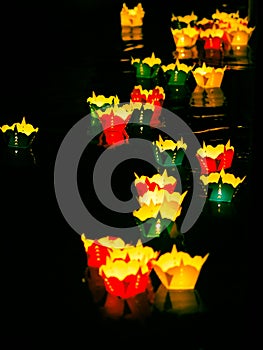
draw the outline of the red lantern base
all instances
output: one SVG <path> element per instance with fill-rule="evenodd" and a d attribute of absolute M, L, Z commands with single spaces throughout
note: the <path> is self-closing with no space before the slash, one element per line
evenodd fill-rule
<path fill-rule="evenodd" d="M 151 303 L 149 299 L 149 296 L 147 291 L 136 295 L 130 298 L 124 299 L 113 295 L 109 293 L 107 294 L 105 303 L 101 310 L 101 314 L 103 318 L 118 319 L 127 319 L 143 321 L 148 318 L 151 314 L 152 310 Z"/>

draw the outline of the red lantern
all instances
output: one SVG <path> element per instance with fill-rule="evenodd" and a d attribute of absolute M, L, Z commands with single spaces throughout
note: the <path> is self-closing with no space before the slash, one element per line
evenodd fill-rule
<path fill-rule="evenodd" d="M 230 141 L 228 141 L 226 145 L 219 144 L 215 147 L 211 145 L 206 146 L 204 142 L 202 149 L 201 147 L 197 152 L 196 155 L 201 167 L 201 174 L 208 174 L 212 172 L 217 172 L 223 169 L 227 169 L 231 167 L 233 159 L 234 153 L 234 147 L 230 145 Z"/>

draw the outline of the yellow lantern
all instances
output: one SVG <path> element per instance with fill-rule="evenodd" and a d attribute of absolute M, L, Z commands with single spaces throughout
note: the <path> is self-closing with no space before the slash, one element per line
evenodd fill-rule
<path fill-rule="evenodd" d="M 28 148 L 32 143 L 39 129 L 38 127 L 35 128 L 32 124 L 26 123 L 26 120 L 24 116 L 21 123 L 17 122 L 12 124 L 11 126 L 7 125 L 3 125 L 0 129 L 4 134 L 6 136 L 8 145 L 9 147 L 18 148 Z"/>
<path fill-rule="evenodd" d="M 225 66 L 221 68 L 215 68 L 211 66 L 206 66 L 206 62 L 203 62 L 202 66 L 196 68 L 192 70 L 193 75 L 198 86 L 202 87 L 203 88 L 211 88 L 220 87 L 223 79 L 226 68 L 226 66 Z"/>
<path fill-rule="evenodd" d="M 203 257 L 197 255 L 193 257 L 189 254 L 185 252 L 181 251 L 177 251 L 176 245 L 173 245 L 171 252 L 164 253 L 155 261 L 153 261 L 153 268 L 162 283 L 166 289 L 171 290 L 194 290 L 202 267 L 209 255 L 209 252 Z"/>

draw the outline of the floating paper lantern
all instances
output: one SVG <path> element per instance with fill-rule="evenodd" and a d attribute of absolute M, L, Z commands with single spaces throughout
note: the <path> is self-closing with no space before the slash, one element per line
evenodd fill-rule
<path fill-rule="evenodd" d="M 111 252 L 116 249 L 121 249 L 127 246 L 128 246 L 121 238 L 113 236 L 108 236 L 102 237 L 96 240 L 92 239 L 88 239 L 83 233 L 81 236 L 87 256 L 87 266 L 99 268 L 101 265 L 106 263 L 106 257 L 110 256 L 110 252 Z"/>
<path fill-rule="evenodd" d="M 234 147 L 230 145 L 230 140 L 225 144 L 219 144 L 215 146 L 207 145 L 203 141 L 203 147 L 197 150 L 196 156 L 200 164 L 201 168 L 201 174 L 207 174 L 213 172 L 218 172 L 223 169 L 227 169 L 231 167 L 234 155 Z"/>
<path fill-rule="evenodd" d="M 199 37 L 199 30 L 194 27 L 191 27 L 189 24 L 187 27 L 180 29 L 175 29 L 171 28 L 171 30 L 176 47 L 177 48 L 183 47 L 184 48 L 189 48 L 195 45 L 197 40 Z"/>
<path fill-rule="evenodd" d="M 160 58 L 156 57 L 155 56 L 154 52 L 153 52 L 151 57 L 147 57 L 143 59 L 137 58 L 131 58 L 131 65 L 135 67 L 136 75 L 137 78 L 145 78 L 149 79 L 153 78 L 157 78 L 160 68 L 161 62 L 162 62 Z"/>
<path fill-rule="evenodd" d="M 181 29 L 190 26 L 190 27 L 194 27 L 198 18 L 198 16 L 194 14 L 193 10 L 190 15 L 180 16 L 176 16 L 173 14 L 172 13 L 171 22 L 171 27 L 174 29 Z"/>
<path fill-rule="evenodd" d="M 211 66 L 206 66 L 206 62 L 203 62 L 202 66 L 196 68 L 192 70 L 193 75 L 198 86 L 202 87 L 203 88 L 208 88 L 221 87 L 221 85 L 224 75 L 225 69 L 226 71 L 226 66 L 217 68 L 215 68 Z"/>
<path fill-rule="evenodd" d="M 152 263 L 157 257 L 159 253 L 155 253 L 151 247 L 143 247 L 140 243 L 137 246 L 127 249 L 123 252 L 120 251 L 112 254 L 112 256 L 106 258 L 106 264 L 100 266 L 99 273 L 103 279 L 105 284 L 105 287 L 108 293 L 123 299 L 127 299 L 139 294 L 145 292 L 149 282 L 149 276 L 152 269 Z M 126 257 L 122 260 L 121 256 Z"/>
<path fill-rule="evenodd" d="M 104 282 L 102 278 L 99 274 L 99 269 L 101 265 L 106 263 L 106 258 L 110 256 L 110 252 L 116 250 L 121 249 L 127 246 L 124 241 L 120 238 L 113 236 L 105 236 L 95 240 L 86 238 L 86 237 L 83 233 L 81 236 L 87 256 L 87 267 L 85 273 L 85 278 L 92 296 L 95 303 L 100 303 L 105 297 L 106 292 Z"/>
<path fill-rule="evenodd" d="M 219 172 L 211 173 L 208 175 L 200 175 L 200 179 L 204 185 L 208 186 L 208 200 L 216 202 L 231 202 L 233 198 L 236 194 L 238 188 L 241 183 L 245 180 L 246 176 L 245 175 L 242 179 L 234 175 L 229 173 L 225 173 L 224 168 Z"/>
<path fill-rule="evenodd" d="M 213 19 L 209 19 L 205 17 L 201 18 L 203 19 L 197 21 L 195 25 L 196 25 L 197 28 L 201 30 L 205 30 L 208 29 L 213 28 L 214 24 L 214 20 Z"/>
<path fill-rule="evenodd" d="M 150 177 L 143 175 L 139 177 L 135 172 L 135 174 L 136 180 L 135 178 L 134 184 L 136 189 L 139 196 L 142 196 L 149 191 L 153 192 L 156 188 L 159 190 L 163 189 L 169 192 L 169 193 L 173 193 L 175 189 L 177 183 L 177 179 L 176 178 L 172 176 L 168 176 L 167 171 L 168 170 L 164 169 L 163 174 L 155 174 L 151 177 Z"/>
<path fill-rule="evenodd" d="M 130 100 L 134 107 L 134 109 L 137 109 L 137 113 L 134 113 L 132 117 L 131 122 L 137 124 L 139 127 L 141 123 L 146 124 L 152 127 L 160 126 L 160 117 L 162 108 L 165 98 L 165 93 L 163 88 L 159 86 L 155 86 L 155 88 L 151 89 L 143 89 L 142 85 L 138 85 L 133 88 L 131 94 L 131 98 Z"/>
<path fill-rule="evenodd" d="M 144 11 L 141 3 L 139 3 L 133 8 L 128 8 L 126 4 L 124 2 L 120 14 L 121 26 L 124 27 L 141 27 L 143 24 L 143 20 L 145 13 Z"/>
<path fill-rule="evenodd" d="M 100 144 L 108 146 L 112 145 L 121 144 L 128 142 L 129 136 L 126 130 L 126 126 L 130 119 L 133 112 L 133 104 L 125 104 L 123 105 L 116 105 L 106 108 L 105 110 L 99 109 L 96 112 L 102 126 L 103 132 L 100 139 Z M 103 135 L 105 138 L 105 143 L 102 142 Z"/>
<path fill-rule="evenodd" d="M 148 238 L 159 237 L 164 230 L 170 231 L 173 229 L 173 225 L 178 216 L 180 216 L 182 208 L 182 203 L 187 191 L 182 194 L 178 192 L 172 192 L 177 182 L 173 180 L 172 186 L 160 188 L 158 185 L 152 187 L 151 190 L 139 185 L 141 183 L 137 183 L 137 189 L 140 194 L 138 200 L 140 207 L 139 209 L 133 211 L 133 215 L 143 237 Z"/>
<path fill-rule="evenodd" d="M 134 103 L 138 102 L 145 103 L 149 103 L 154 105 L 155 106 L 162 106 L 165 98 L 165 94 L 164 90 L 161 86 L 157 86 L 154 88 L 149 90 L 147 89 L 143 89 L 142 85 L 138 85 L 133 88 L 133 89 L 131 93 L 131 102 Z"/>
<path fill-rule="evenodd" d="M 182 194 L 179 192 L 174 192 L 170 193 L 163 189 L 158 190 L 157 186 L 154 191 L 150 191 L 146 192 L 143 196 L 139 196 L 138 200 L 140 207 L 138 210 L 133 210 L 133 215 L 143 222 L 149 218 L 157 218 L 157 214 L 161 219 L 168 219 L 174 222 L 181 213 L 182 208 L 181 205 L 186 195 L 187 191 Z"/>
<path fill-rule="evenodd" d="M 166 289 L 171 290 L 194 290 L 202 267 L 209 255 L 209 252 L 203 257 L 197 255 L 193 257 L 189 254 L 185 252 L 181 251 L 177 251 L 176 245 L 173 245 L 171 252 L 167 252 L 161 255 L 157 260 L 153 262 L 153 268 L 162 283 Z"/>
<path fill-rule="evenodd" d="M 132 297 L 137 294 L 143 293 L 147 287 L 150 271 L 146 264 L 142 264 L 141 262 L 137 261 L 131 261 L 117 260 L 113 262 L 109 259 L 107 259 L 106 264 L 101 266 L 99 272 L 102 277 L 104 281 L 107 292 L 121 298 L 126 299 Z"/>
<path fill-rule="evenodd" d="M 247 25 L 237 24 L 233 25 L 235 26 L 231 26 L 231 28 L 227 29 L 226 30 L 229 35 L 231 48 L 234 54 L 238 54 L 242 53 L 242 54 L 246 53 L 248 46 L 249 41 L 255 29 L 255 27 L 248 27 Z"/>
<path fill-rule="evenodd" d="M 151 270 L 152 266 L 152 261 L 157 259 L 159 255 L 159 252 L 154 250 L 152 247 L 143 245 L 141 240 L 139 238 L 136 245 L 127 245 L 123 247 L 120 249 L 115 249 L 110 251 L 110 255 L 109 256 L 112 261 L 119 260 L 129 261 L 134 260 L 139 261 L 145 263 Z"/>
<path fill-rule="evenodd" d="M 4 135 L 7 141 L 7 143 L 9 147 L 18 148 L 27 148 L 31 146 L 34 140 L 39 129 L 38 127 L 34 128 L 32 124 L 26 123 L 26 120 L 24 116 L 21 123 L 17 122 L 12 124 L 11 126 L 7 125 L 4 125 L 0 128 Z"/>
<path fill-rule="evenodd" d="M 102 110 L 104 110 L 109 107 L 113 105 L 117 105 L 120 102 L 118 96 L 111 96 L 107 97 L 103 95 L 96 95 L 94 91 L 93 91 L 91 96 L 87 98 L 87 103 L 89 104 L 90 110 L 92 117 L 97 118 L 98 116 L 96 111 L 99 109 Z"/>
<path fill-rule="evenodd" d="M 215 23 L 219 26 L 225 26 L 226 28 L 226 25 L 229 26 L 229 22 L 230 23 L 237 20 L 239 17 L 239 11 L 235 12 L 229 13 L 223 11 L 219 11 L 217 8 L 216 10 L 211 16 Z"/>
<path fill-rule="evenodd" d="M 96 95 L 94 91 L 93 91 L 91 96 L 87 98 L 87 102 L 89 106 L 90 110 L 90 126 L 91 130 L 90 130 L 93 134 L 95 136 L 100 133 L 101 133 L 102 129 L 101 123 L 100 123 L 98 115 L 97 110 L 104 110 L 109 107 L 113 105 L 116 105 L 120 102 L 118 96 L 111 96 L 107 97 L 103 95 Z"/>
<path fill-rule="evenodd" d="M 194 65 L 188 65 L 184 63 L 180 63 L 179 59 L 176 59 L 176 61 L 177 62 L 166 65 L 162 65 L 161 67 L 163 71 L 165 79 L 166 79 L 168 85 L 179 86 L 185 86 L 193 68 L 194 68 Z"/>
<path fill-rule="evenodd" d="M 203 41 L 204 45 L 204 50 L 221 50 L 223 49 L 222 45 L 225 32 L 222 29 L 213 27 L 205 30 L 200 30 L 200 33 L 199 38 Z"/>
<path fill-rule="evenodd" d="M 159 135 L 159 140 L 156 140 L 153 144 L 153 150 L 155 159 L 158 164 L 165 167 L 172 167 L 182 165 L 182 164 L 187 147 L 186 143 L 184 143 L 182 136 L 181 139 L 176 142 L 170 139 L 167 139 L 163 140 L 161 135 Z"/>

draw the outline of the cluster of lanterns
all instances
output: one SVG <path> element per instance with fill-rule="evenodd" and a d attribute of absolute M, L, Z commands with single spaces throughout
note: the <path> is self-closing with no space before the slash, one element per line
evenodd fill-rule
<path fill-rule="evenodd" d="M 231 173 L 226 172 L 231 168 L 234 156 L 234 147 L 230 145 L 230 140 L 225 144 L 218 144 L 215 146 L 210 145 L 206 145 L 203 142 L 203 147 L 197 151 L 196 155 L 200 163 L 201 169 L 201 174 L 200 179 L 202 183 L 206 186 L 208 185 L 208 190 L 207 194 L 210 201 L 219 202 L 231 202 L 233 198 L 236 194 L 240 184 L 245 180 L 246 176 L 240 178 Z"/>
<path fill-rule="evenodd" d="M 198 19 L 198 17 L 193 11 L 189 14 L 184 16 L 176 15 L 172 12 L 170 25 L 172 37 L 176 46 L 176 57 L 181 59 L 196 58 L 203 52 L 206 58 L 213 57 L 211 58 L 220 57 L 223 55 L 246 55 L 250 38 L 256 27 L 249 26 L 248 17 L 243 18 L 239 16 L 239 11 L 232 13 L 222 12 L 217 9 L 211 16 L 211 18 L 205 18 Z M 129 9 L 124 2 L 120 15 L 121 25 L 124 39 L 128 29 L 133 30 L 142 28 L 145 13 L 140 2 L 136 7 Z M 137 36 L 135 35 L 133 39 L 141 40 L 141 35 Z M 197 48 L 197 43 L 200 44 Z"/>
<path fill-rule="evenodd" d="M 211 18 L 203 18 L 198 21 L 198 16 L 192 12 L 190 15 L 182 16 L 176 16 L 173 14 L 171 18 L 171 30 L 176 47 L 178 57 L 185 58 L 192 58 L 198 55 L 199 51 L 204 50 L 204 57 L 220 57 L 222 55 L 236 54 L 237 55 L 245 55 L 248 47 L 248 44 L 255 27 L 249 27 L 248 18 L 241 18 L 238 11 L 235 13 L 228 13 L 217 10 L 212 14 Z M 197 40 L 201 44 L 201 48 L 196 49 Z"/>
<path fill-rule="evenodd" d="M 120 238 L 108 236 L 93 240 L 87 239 L 83 233 L 81 237 L 83 242 L 87 256 L 87 262 L 86 279 L 89 285 L 95 303 L 99 305 L 103 305 L 102 311 L 104 316 L 112 318 L 128 318 L 144 319 L 151 315 L 154 307 L 158 304 L 164 288 L 168 291 L 194 291 L 199 274 L 203 265 L 207 259 L 209 254 L 207 254 L 203 257 L 197 255 L 193 257 L 190 254 L 177 250 L 176 245 L 173 246 L 171 252 L 167 252 L 163 254 L 149 246 L 143 245 L 139 239 L 136 245 L 128 245 Z M 159 279 L 159 292 L 154 291 L 151 274 L 154 270 Z"/>
<path fill-rule="evenodd" d="M 197 41 L 202 41 L 204 50 L 217 49 L 233 49 L 237 32 L 243 31 L 248 33 L 246 45 L 254 28 L 249 30 L 247 20 L 239 18 L 238 13 L 229 15 L 216 11 L 211 20 L 203 19 L 200 22 L 194 13 L 184 17 L 172 15 L 171 30 L 177 49 L 182 53 L 175 58 L 175 62 L 164 65 L 161 60 L 153 51 L 151 56 L 142 58 L 131 57 L 131 63 L 137 83 L 131 91 L 129 104 L 121 104 L 118 96 L 93 95 L 87 99 L 91 114 L 91 124 L 96 124 L 100 133 L 100 146 L 103 137 L 105 147 L 129 143 L 130 132 L 133 136 L 143 135 L 143 127 L 146 123 L 153 131 L 155 126 L 163 127 L 162 108 L 171 96 L 188 96 L 193 105 L 197 94 L 214 93 L 220 89 L 227 66 L 216 67 L 203 61 L 201 65 L 182 62 L 181 58 L 186 59 L 185 50 L 194 48 Z M 196 285 L 201 269 L 210 254 L 192 256 L 174 243 L 170 251 L 162 252 L 140 241 L 135 245 L 128 244 L 118 237 L 103 237 L 97 240 L 92 240 L 81 234 L 87 256 L 86 280 L 93 295 L 94 301 L 100 306 L 106 316 L 117 318 L 127 317 L 127 307 L 129 311 L 128 317 L 145 318 L 156 308 L 161 310 L 168 294 L 172 302 L 172 309 L 177 310 L 183 299 L 196 310 L 197 305 L 196 301 Z M 140 176 L 135 173 L 133 185 L 137 192 L 138 208 L 132 212 L 142 237 L 150 240 L 161 236 L 164 231 L 169 234 L 173 229 L 177 230 L 176 222 L 180 215 L 189 191 L 178 187 L 178 178 L 168 175 L 168 170 L 183 166 L 187 147 L 182 136 L 175 140 L 164 135 L 151 132 L 152 151 L 156 164 L 163 170 L 150 176 L 144 174 Z M 214 202 L 231 202 L 240 184 L 244 181 L 245 177 L 241 179 L 228 171 L 231 167 L 234 155 L 234 148 L 228 140 L 227 144 L 205 145 L 196 151 L 196 157 L 199 163 L 200 183 L 208 200 Z M 124 3 L 121 15 L 122 30 L 129 28 L 138 28 L 143 26 L 144 11 L 140 3 L 130 11 Z M 155 289 L 152 282 L 153 272 L 158 277 L 159 287 Z M 130 129 L 131 124 L 136 125 L 138 130 Z"/>
<path fill-rule="evenodd" d="M 151 128 L 162 126 L 161 113 L 167 97 L 173 94 L 187 96 L 193 92 L 208 91 L 212 89 L 220 89 L 226 67 L 215 68 L 204 63 L 200 66 L 180 62 L 179 58 L 193 58 L 193 50 L 198 40 L 202 40 L 204 50 L 236 50 L 247 45 L 254 28 L 249 28 L 247 19 L 240 18 L 238 13 L 228 14 L 217 11 L 211 18 L 199 20 L 194 13 L 184 17 L 171 15 L 171 30 L 178 54 L 175 62 L 165 65 L 153 52 L 150 57 L 130 59 L 138 84 L 131 90 L 129 103 L 120 103 L 119 96 L 92 95 L 86 99 L 90 109 L 89 126 L 95 136 L 99 135 L 98 145 L 105 147 L 119 146 L 129 142 L 130 134 L 129 125 L 133 124 L 138 128 L 132 130 L 134 136 L 143 135 L 143 127 L 146 123 Z M 154 249 L 138 240 L 137 245 L 132 245 L 113 235 L 90 240 L 83 232 L 81 237 L 87 256 L 86 280 L 95 303 L 101 306 L 106 316 L 117 318 L 127 317 L 126 308 L 130 310 L 129 317 L 144 318 L 151 314 L 153 307 L 161 308 L 167 292 L 194 291 L 201 269 L 210 254 L 193 256 L 173 245 L 171 251 L 163 253 Z M 181 214 L 183 204 L 188 192 L 177 188 L 178 181 L 176 177 L 168 175 L 167 169 L 182 166 L 187 146 L 182 137 L 176 140 L 153 133 L 152 150 L 156 164 L 163 168 L 163 172 L 151 176 L 134 174 L 134 186 L 137 192 L 138 207 L 133 214 L 142 236 L 150 239 L 159 237 L 165 229 L 171 230 Z M 210 201 L 221 202 L 231 202 L 239 186 L 245 179 L 228 172 L 231 167 L 234 156 L 234 148 L 228 140 L 227 144 L 205 145 L 196 151 L 196 156 L 200 166 L 200 183 L 205 190 L 205 194 Z M 29 149 L 39 129 L 25 122 L 24 116 L 22 122 L 0 127 L 7 140 L 8 147 L 18 149 Z M 140 3 L 131 10 L 124 4 L 120 15 L 122 27 L 142 27 L 145 13 Z M 160 289 L 154 290 L 151 278 L 153 272 L 158 276 Z M 197 88 L 193 91 L 193 80 Z M 174 301 L 178 297 L 173 293 Z"/>

